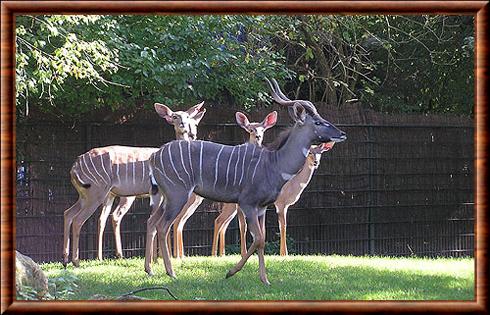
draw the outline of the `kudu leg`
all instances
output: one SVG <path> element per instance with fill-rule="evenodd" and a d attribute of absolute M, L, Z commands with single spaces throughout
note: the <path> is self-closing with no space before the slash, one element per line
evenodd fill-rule
<path fill-rule="evenodd" d="M 265 256 L 264 258 L 265 251 L 266 229 L 265 223 L 266 219 L 266 213 L 265 210 L 263 216 L 259 216 L 259 224 L 261 229 L 263 242 L 262 246 L 258 246 L 257 250 L 258 254 L 259 264 L 259 272 L 260 278 L 263 283 L 267 285 L 271 285 L 267 278 L 265 264 Z"/>
<path fill-rule="evenodd" d="M 194 213 L 203 200 L 203 198 L 196 195 L 192 194 L 177 217 L 174 223 L 174 233 L 177 232 L 177 242 L 176 249 L 177 253 L 176 258 L 184 258 L 183 233 L 183 229 L 187 221 Z"/>
<path fill-rule="evenodd" d="M 112 209 L 113 201 L 114 203 L 115 196 L 111 194 L 109 194 L 104 202 L 104 205 L 100 214 L 97 227 L 97 259 L 102 261 L 103 257 L 103 234 L 105 229 L 106 223 Z"/>
<path fill-rule="evenodd" d="M 227 273 L 226 278 L 228 278 L 232 276 L 239 271 L 240 271 L 251 255 L 257 250 L 259 258 L 259 266 L 260 278 L 263 283 L 267 285 L 270 285 L 265 272 L 265 268 L 264 251 L 265 241 L 261 226 L 264 222 L 259 222 L 259 217 L 257 214 L 256 210 L 254 211 L 248 211 L 247 214 L 248 224 L 250 227 L 250 231 L 253 237 L 253 241 L 250 247 L 247 252 L 237 264 Z M 265 215 L 260 217 L 260 221 L 265 220 Z"/>
<path fill-rule="evenodd" d="M 182 220 L 183 213 L 178 215 L 173 224 L 173 255 L 171 255 L 175 258 L 179 258 L 180 251 L 179 249 L 180 245 L 181 235 L 178 230 L 181 223 L 181 218 Z"/>
<path fill-rule="evenodd" d="M 276 205 L 276 209 L 278 216 L 278 220 L 280 232 L 280 255 L 282 256 L 286 256 L 288 255 L 287 244 L 286 231 L 287 223 L 286 219 L 288 207 L 286 206 L 282 206 Z"/>
<path fill-rule="evenodd" d="M 153 274 L 152 270 L 150 265 L 154 255 L 157 255 L 153 253 L 155 247 L 154 243 L 157 233 L 157 223 L 161 222 L 162 212 L 161 208 L 156 211 L 152 211 L 151 215 L 147 221 L 147 233 L 146 237 L 145 256 L 145 270 L 148 275 L 152 276 Z"/>
<path fill-rule="evenodd" d="M 233 216 L 228 218 L 224 223 L 220 231 L 220 235 L 219 237 L 220 241 L 219 252 L 219 256 L 223 256 L 225 253 L 226 238 L 225 237 L 227 229 L 229 225 L 235 216 L 236 212 L 235 213 Z"/>
<path fill-rule="evenodd" d="M 212 256 L 216 256 L 217 255 L 218 245 L 220 241 L 221 230 L 222 230 L 226 221 L 231 217 L 232 220 L 235 215 L 236 215 L 236 205 L 227 203 L 223 205 L 221 212 L 215 220 L 214 223 L 213 237 L 212 250 Z"/>
<path fill-rule="evenodd" d="M 117 206 L 112 215 L 112 222 L 115 241 L 116 250 L 116 254 L 115 254 L 117 258 L 123 258 L 123 252 L 122 245 L 121 234 L 120 230 L 121 222 L 123 218 L 129 210 L 136 198 L 134 195 L 130 197 L 120 197 L 119 202 Z"/>
<path fill-rule="evenodd" d="M 81 199 L 78 199 L 76 203 L 74 204 L 64 212 L 64 232 L 63 255 L 63 264 L 66 269 L 69 259 L 70 234 L 70 232 L 73 220 L 81 209 Z"/>
<path fill-rule="evenodd" d="M 162 226 L 162 235 L 163 239 L 167 238 L 168 233 L 171 226 L 178 214 L 186 203 L 188 199 L 188 195 L 184 192 L 180 193 L 181 194 L 175 193 L 173 194 L 172 199 L 167 200 L 168 202 L 164 204 L 164 209 L 161 221 L 157 224 Z M 173 278 L 176 278 L 171 264 L 169 251 L 167 247 L 167 243 L 163 241 L 163 246 L 162 250 L 163 254 L 163 259 L 167 275 Z"/>
<path fill-rule="evenodd" d="M 150 216 L 147 222 L 147 227 L 149 223 L 150 223 L 157 227 L 154 228 L 156 232 L 151 240 L 148 239 L 148 227 L 147 230 L 147 235 L 145 253 L 145 266 L 152 261 L 156 262 L 158 257 L 158 252 L 159 246 L 156 246 L 155 242 L 156 240 L 160 241 L 158 237 L 158 226 L 156 226 L 156 222 L 157 222 L 161 215 L 161 205 L 163 201 L 163 196 L 159 193 L 156 194 L 150 194 L 150 208 L 151 206 Z M 153 221 L 149 221 L 152 216 L 154 216 Z M 161 251 L 161 245 L 160 248 Z"/>
<path fill-rule="evenodd" d="M 246 236 L 247 228 L 247 224 L 245 216 L 241 210 L 242 209 L 238 209 L 237 213 L 238 215 L 239 224 L 240 232 L 240 242 L 241 254 L 242 258 L 246 254 L 247 250 L 247 240 Z"/>
<path fill-rule="evenodd" d="M 73 219 L 72 226 L 73 243 L 72 244 L 72 262 L 74 266 L 79 267 L 79 241 L 80 231 L 83 225 L 90 216 L 96 211 L 98 207 L 104 200 L 105 196 L 93 199 L 92 201 L 86 204 L 85 199 L 82 204 L 81 209 L 76 217 Z"/>

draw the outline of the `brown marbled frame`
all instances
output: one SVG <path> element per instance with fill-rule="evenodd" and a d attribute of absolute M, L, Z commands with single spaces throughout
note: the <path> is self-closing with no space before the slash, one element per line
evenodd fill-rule
<path fill-rule="evenodd" d="M 488 234 L 486 181 L 487 177 L 487 134 L 486 130 L 487 116 L 488 56 L 488 1 L 281 1 L 78 1 L 2 1 L 1 6 L 1 210 L 1 313 L 35 313 L 130 312 L 143 312 L 148 313 L 205 311 L 210 312 L 238 311 L 257 312 L 328 312 L 332 311 L 347 312 L 440 312 L 455 312 L 488 313 L 487 284 L 487 248 Z M 15 14 L 39 14 L 43 13 L 72 14 L 102 14 L 234 14 L 269 14 L 273 13 L 318 14 L 423 14 L 467 14 L 476 16 L 476 55 L 475 59 L 476 83 L 475 87 L 476 115 L 475 151 L 476 183 L 476 240 L 475 244 L 476 270 L 476 299 L 472 301 L 384 301 L 283 301 L 279 302 L 267 301 L 208 302 L 204 301 L 158 301 L 144 302 L 92 301 L 36 302 L 14 301 L 14 259 L 13 250 L 15 246 L 15 201 L 14 197 L 15 155 L 14 42 Z"/>

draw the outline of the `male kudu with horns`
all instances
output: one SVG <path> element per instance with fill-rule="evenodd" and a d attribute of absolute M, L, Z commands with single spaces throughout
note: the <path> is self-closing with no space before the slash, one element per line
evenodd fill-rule
<path fill-rule="evenodd" d="M 173 141 L 164 145 L 150 157 L 150 164 L 153 184 L 152 193 L 159 191 L 165 196 L 161 208 L 150 216 L 147 226 L 147 252 L 151 247 L 156 232 L 155 224 L 160 225 L 165 239 L 174 220 L 193 192 L 198 195 L 212 200 L 230 203 L 238 203 L 246 218 L 253 237 L 253 241 L 245 256 L 226 274 L 227 278 L 239 271 L 254 252 L 258 251 L 260 279 L 265 284 L 270 284 L 266 274 L 264 257 L 265 235 L 265 214 L 267 206 L 275 202 L 284 184 L 302 169 L 311 145 L 329 142 L 340 142 L 346 140 L 346 134 L 321 117 L 312 103 L 304 100 L 290 100 L 280 90 L 277 83 L 274 79 L 272 85 L 268 80 L 274 100 L 281 105 L 287 106 L 291 117 L 295 123 L 277 150 L 268 150 L 249 143 L 236 146 L 231 146 L 205 141 Z M 169 252 L 165 242 L 163 242 L 163 257 L 166 273 L 171 277 L 175 277 L 169 256 Z M 238 180 L 234 180 L 227 165 L 238 165 Z M 152 275 L 149 261 L 145 260 L 145 270 Z"/>

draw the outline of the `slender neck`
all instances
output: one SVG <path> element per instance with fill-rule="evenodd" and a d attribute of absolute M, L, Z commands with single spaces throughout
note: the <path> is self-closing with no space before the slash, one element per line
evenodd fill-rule
<path fill-rule="evenodd" d="M 293 175 L 297 173 L 305 166 L 305 162 L 308 154 L 311 143 L 310 144 L 311 140 L 307 133 L 308 131 L 299 127 L 295 125 L 284 145 L 280 149 L 276 151 L 277 157 L 277 166 L 279 171 L 289 175 Z"/>
<path fill-rule="evenodd" d="M 175 130 L 176 134 L 176 140 L 184 140 L 189 141 L 189 138 L 188 133 L 183 133 L 179 132 L 176 128 Z"/>

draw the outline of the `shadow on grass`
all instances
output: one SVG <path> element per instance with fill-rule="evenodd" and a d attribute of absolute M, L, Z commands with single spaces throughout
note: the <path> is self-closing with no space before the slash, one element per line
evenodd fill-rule
<path fill-rule="evenodd" d="M 258 276 L 258 266 L 256 257 L 252 257 L 242 270 L 230 279 L 225 279 L 225 275 L 238 259 L 196 259 L 188 258 L 181 261 L 174 261 L 173 266 L 178 278 L 173 280 L 165 274 L 161 261 L 154 265 L 155 277 L 146 276 L 141 260 L 122 260 L 115 262 L 88 263 L 87 267 L 71 270 L 80 278 L 80 292 L 73 298 L 78 299 L 88 299 L 95 294 L 117 296 L 142 287 L 159 286 L 167 286 L 180 300 L 396 300 L 474 300 L 474 281 L 470 278 L 434 272 L 429 273 L 411 269 L 391 270 L 379 268 L 375 265 L 371 267 L 361 266 L 344 266 L 332 265 L 320 259 L 313 261 L 302 259 L 285 259 L 277 258 L 267 260 L 267 273 L 272 284 L 269 288 L 261 283 Z M 171 299 L 171 297 L 159 291 L 148 291 L 138 295 L 152 299 Z"/>

